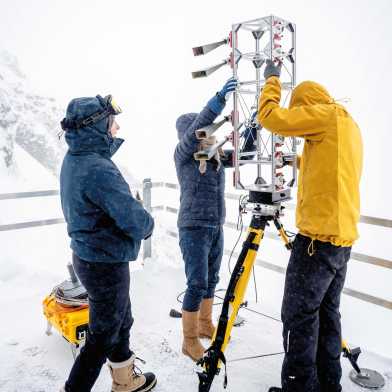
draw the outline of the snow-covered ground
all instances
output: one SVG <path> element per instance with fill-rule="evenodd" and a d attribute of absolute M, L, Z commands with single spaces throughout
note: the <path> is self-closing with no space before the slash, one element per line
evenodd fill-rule
<path fill-rule="evenodd" d="M 3 317 L 0 326 L 0 392 L 45 392 L 56 391 L 62 384 L 73 362 L 71 351 L 67 343 L 56 332 L 51 336 L 45 336 L 45 320 L 42 314 L 42 301 L 54 285 L 63 280 L 66 275 L 65 265 L 69 258 L 65 225 L 24 230 L 0 234 L 14 252 L 6 255 L 7 262 L 2 264 L 0 275 L 0 305 Z M 197 391 L 197 378 L 194 364 L 180 353 L 181 335 L 181 320 L 168 317 L 171 308 L 180 309 L 175 296 L 185 288 L 182 264 L 176 240 L 166 235 L 167 222 L 164 214 L 155 217 L 158 223 L 153 242 L 153 257 L 146 260 L 142 268 L 140 260 L 133 265 L 131 296 L 135 320 L 131 340 L 132 348 L 148 363 L 143 367 L 157 373 L 158 381 L 157 391 Z M 281 342 L 281 324 L 244 310 L 240 313 L 246 320 L 245 325 L 234 329 L 231 342 L 227 351 L 228 360 L 255 355 L 282 351 Z M 259 392 L 267 391 L 268 387 L 278 383 L 282 356 L 228 363 L 229 391 L 245 390 Z M 365 351 L 361 356 L 361 365 L 372 368 L 382 372 L 388 381 L 384 391 L 392 391 L 392 360 Z M 109 371 L 105 367 L 93 391 L 100 392 L 108 391 L 110 387 Z M 343 383 L 345 392 L 362 390 L 347 379 L 350 368 L 347 360 L 343 360 L 344 372 Z M 277 307 L 263 303 L 256 304 L 251 301 L 248 307 L 275 316 Z M 223 391 L 222 376 L 218 376 L 212 391 Z M 223 277 L 220 287 L 224 288 L 228 278 L 223 267 Z M 220 306 L 216 306 L 214 315 L 218 315 Z M 30 252 L 21 252 L 22 248 L 28 248 Z M 42 244 L 42 247 L 34 246 L 30 244 Z"/>

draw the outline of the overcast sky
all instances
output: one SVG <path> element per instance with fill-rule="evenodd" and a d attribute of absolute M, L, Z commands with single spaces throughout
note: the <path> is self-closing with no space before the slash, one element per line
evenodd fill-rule
<path fill-rule="evenodd" d="M 362 213 L 392 218 L 390 161 L 391 127 L 390 91 L 392 83 L 391 68 L 392 52 L 390 22 L 392 15 L 392 2 L 388 0 L 358 1 L 351 0 L 329 1 L 282 0 L 278 1 L 148 1 L 34 0 L 0 0 L 0 48 L 6 49 L 18 57 L 22 69 L 38 92 L 57 98 L 65 106 L 72 97 L 113 93 L 124 112 L 118 119 L 122 127 L 121 134 L 127 141 L 118 158 L 139 178 L 151 176 L 155 179 L 176 179 L 172 157 L 176 139 L 174 123 L 177 116 L 186 111 L 199 111 L 230 75 L 230 68 L 223 69 L 206 80 L 192 80 L 189 73 L 203 65 L 212 65 L 227 57 L 227 48 L 222 48 L 201 59 L 193 59 L 191 47 L 226 38 L 232 23 L 272 14 L 291 20 L 297 24 L 297 49 L 298 81 L 315 80 L 325 85 L 335 98 L 350 97 L 351 101 L 347 106 L 361 128 L 365 145 L 365 161 L 362 198 Z"/>

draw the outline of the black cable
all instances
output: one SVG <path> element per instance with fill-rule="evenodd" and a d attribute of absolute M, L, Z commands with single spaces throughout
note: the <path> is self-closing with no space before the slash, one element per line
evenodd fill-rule
<path fill-rule="evenodd" d="M 183 304 L 183 301 L 181 300 L 180 299 L 181 296 L 185 294 L 186 290 L 185 290 L 181 292 L 180 292 L 177 297 L 176 299 L 178 303 L 179 302 L 181 304 Z"/>
<path fill-rule="evenodd" d="M 253 264 L 253 278 L 254 282 L 255 296 L 255 302 L 258 303 L 258 292 L 256 279 L 255 272 L 255 267 Z"/>
<path fill-rule="evenodd" d="M 280 323 L 282 323 L 282 320 L 277 318 L 275 318 L 266 314 L 255 310 L 247 307 L 242 308 L 244 309 L 257 314 L 266 318 L 271 319 Z"/>
<path fill-rule="evenodd" d="M 253 359 L 261 358 L 274 356 L 281 355 L 285 354 L 285 352 L 278 352 L 276 353 L 263 354 L 259 355 L 246 357 L 234 359 L 233 360 L 229 360 L 227 361 L 228 363 L 242 361 L 246 360 Z"/>
<path fill-rule="evenodd" d="M 185 294 L 186 290 L 185 290 L 178 294 L 176 299 L 178 303 L 183 304 L 183 301 L 179 298 Z M 226 292 L 226 290 L 224 289 L 219 289 L 215 291 L 215 293 L 220 292 Z M 217 303 L 213 303 L 213 306 L 217 306 L 223 304 L 223 302 L 219 302 Z M 224 299 L 220 297 L 215 294 L 214 293 L 214 297 L 216 297 L 222 300 Z"/>
<path fill-rule="evenodd" d="M 267 318 L 271 319 L 280 323 L 282 322 L 281 320 L 273 317 L 261 312 L 255 310 L 248 307 L 243 306 L 242 309 L 244 309 L 257 314 L 266 318 Z M 217 295 L 214 295 L 218 298 L 222 300 L 224 300 L 225 299 Z M 224 291 L 223 289 L 220 290 Z"/>
<path fill-rule="evenodd" d="M 279 355 L 283 355 L 284 353 L 285 352 L 280 352 L 278 353 L 263 354 L 259 355 L 246 357 L 234 359 L 226 362 L 235 362 L 253 359 L 261 358 Z M 263 317 L 268 318 L 281 323 L 281 320 L 257 311 L 249 308 L 247 307 L 242 307 L 242 308 L 251 312 L 259 315 Z M 226 292 L 226 289 L 219 289 L 215 291 L 214 297 L 215 297 L 223 301 L 224 301 L 224 298 L 223 298 L 216 294 L 216 293 L 221 292 Z M 180 298 L 184 293 L 185 295 L 185 291 L 182 291 L 177 297 L 177 301 L 182 304 L 183 302 Z M 218 302 L 220 303 L 215 303 L 213 304 L 214 306 L 223 304 L 223 302 Z"/>
<path fill-rule="evenodd" d="M 285 231 L 286 235 L 290 238 L 295 237 L 296 235 L 296 233 L 286 230 Z"/>
<path fill-rule="evenodd" d="M 231 259 L 236 248 L 241 238 L 243 231 L 243 224 L 241 220 L 241 228 L 240 233 L 232 250 L 229 257 L 228 265 L 228 269 L 230 274 L 232 273 L 231 268 Z"/>
<path fill-rule="evenodd" d="M 246 195 L 242 195 L 239 199 L 238 211 L 237 224 L 237 230 L 238 230 L 240 226 L 240 233 L 230 254 L 228 262 L 228 269 L 230 274 L 232 273 L 231 268 L 231 259 L 234 252 L 241 238 L 243 232 L 243 228 L 244 228 L 241 210 L 242 201 L 247 197 Z"/>

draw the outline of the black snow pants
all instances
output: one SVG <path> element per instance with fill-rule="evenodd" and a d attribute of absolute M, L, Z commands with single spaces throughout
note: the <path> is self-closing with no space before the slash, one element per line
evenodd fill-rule
<path fill-rule="evenodd" d="M 73 259 L 74 268 L 78 277 L 88 292 L 89 300 L 89 328 L 85 345 L 82 349 L 73 366 L 65 387 L 66 392 L 90 392 L 97 378 L 104 363 L 108 359 L 113 362 L 124 362 L 132 356 L 129 346 L 130 329 L 133 323 L 129 294 L 130 282 L 129 263 L 125 262 L 114 263 L 90 262 L 82 260 L 74 254 Z"/>
<path fill-rule="evenodd" d="M 342 373 L 340 361 L 341 351 L 341 326 L 339 308 L 341 295 L 344 284 L 351 247 L 341 247 L 318 241 L 311 243 L 311 239 L 299 234 L 296 237 L 287 270 L 282 308 L 283 336 L 285 355 L 282 370 L 282 386 L 283 392 L 338 392 L 342 390 L 340 383 Z"/>

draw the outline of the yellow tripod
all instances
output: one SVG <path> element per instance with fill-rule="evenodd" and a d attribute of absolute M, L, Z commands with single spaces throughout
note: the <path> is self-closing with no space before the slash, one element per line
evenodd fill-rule
<path fill-rule="evenodd" d="M 224 354 L 230 339 L 232 329 L 239 310 L 243 302 L 245 294 L 255 261 L 258 249 L 263 238 L 265 229 L 269 221 L 273 222 L 288 251 L 292 249 L 292 245 L 279 219 L 283 208 L 278 202 L 271 204 L 256 204 L 255 208 L 251 210 L 252 216 L 246 239 L 243 244 L 242 250 L 239 256 L 231 276 L 222 306 L 221 314 L 213 337 L 211 346 L 206 350 L 204 356 L 198 363 L 204 368 L 203 371 L 198 373 L 199 381 L 199 392 L 208 392 L 210 389 L 215 376 L 219 373 L 222 363 L 226 368 L 226 360 Z M 348 358 L 354 369 L 353 377 L 367 377 L 365 376 L 357 364 L 357 359 L 360 352 L 360 348 L 356 348 L 351 350 L 344 340 L 342 343 L 342 351 L 344 356 Z M 225 372 L 224 386 L 226 389 L 227 383 L 227 377 Z M 355 378 L 351 380 L 361 385 Z"/>
<path fill-rule="evenodd" d="M 292 249 L 292 245 L 279 219 L 281 213 L 282 207 L 280 203 L 268 205 L 258 205 L 252 211 L 252 217 L 247 236 L 231 276 L 222 307 L 221 313 L 218 324 L 213 337 L 211 346 L 207 349 L 204 356 L 198 363 L 204 367 L 204 371 L 198 373 L 199 379 L 199 392 L 209 392 L 214 378 L 220 371 L 221 363 L 226 364 L 224 353 L 229 341 L 232 328 L 242 303 L 243 303 L 244 297 L 256 258 L 258 249 L 264 234 L 265 228 L 269 221 L 273 221 L 287 249 Z M 227 382 L 226 375 L 224 385 L 226 388 Z"/>

